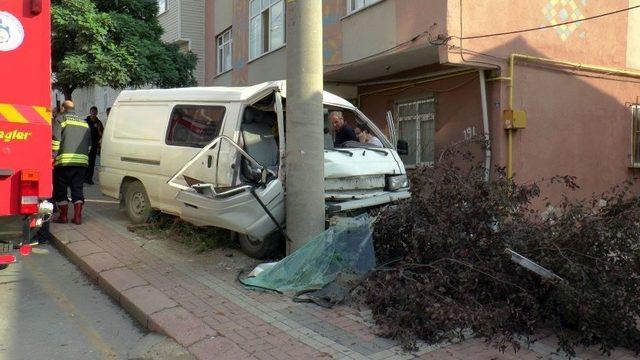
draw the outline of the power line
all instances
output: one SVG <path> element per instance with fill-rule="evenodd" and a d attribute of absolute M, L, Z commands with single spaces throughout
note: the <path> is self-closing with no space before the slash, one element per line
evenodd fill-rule
<path fill-rule="evenodd" d="M 426 30 L 421 33 L 415 36 L 408 40 L 394 46 L 367 56 L 351 61 L 340 63 L 328 64 L 324 64 L 324 67 L 336 67 L 349 65 L 361 62 L 362 61 L 367 60 L 374 57 L 385 54 L 404 46 L 410 43 L 412 43 L 418 40 L 426 35 L 430 35 L 429 30 Z"/>
<path fill-rule="evenodd" d="M 476 75 L 471 77 L 452 87 L 445 89 L 439 89 L 429 88 L 425 87 L 426 81 L 413 83 L 400 88 L 399 90 L 391 93 L 388 92 L 396 89 L 382 90 L 378 92 L 366 94 L 366 93 L 360 96 L 395 96 L 400 94 L 410 89 L 415 88 L 420 88 L 420 89 L 435 93 L 444 93 L 453 91 L 458 89 L 464 86 L 477 79 L 480 76 Z"/>
<path fill-rule="evenodd" d="M 540 27 L 530 28 L 498 33 L 487 34 L 472 36 L 463 37 L 451 36 L 463 40 L 467 40 L 483 38 L 499 36 L 515 34 L 528 32 L 547 29 L 570 24 L 591 20 L 620 13 L 629 11 L 635 9 L 640 8 L 640 5 L 636 5 L 631 7 L 597 15 L 577 20 L 574 20 L 556 24 L 554 25 L 549 25 Z"/>

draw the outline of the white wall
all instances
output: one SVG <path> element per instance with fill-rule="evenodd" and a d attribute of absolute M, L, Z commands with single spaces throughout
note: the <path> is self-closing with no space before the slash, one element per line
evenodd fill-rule
<path fill-rule="evenodd" d="M 160 23 L 164 30 L 164 33 L 162 37 L 162 40 L 169 43 L 179 40 L 181 36 L 180 31 L 180 12 L 181 0 L 167 0 L 167 10 L 163 13 L 158 15 L 158 19 Z"/>
<path fill-rule="evenodd" d="M 98 109 L 98 117 L 105 124 L 107 119 L 106 112 L 107 108 L 112 106 L 121 91 L 106 87 L 94 86 L 92 87 L 84 88 L 75 90 L 72 94 L 77 114 L 82 117 L 88 116 L 90 108 L 95 105 Z M 64 96 L 60 93 L 58 93 L 58 97 L 59 101 L 64 101 Z M 51 97 L 55 100 L 56 92 L 54 91 Z"/>
<path fill-rule="evenodd" d="M 396 14 L 395 1 L 383 1 L 379 3 L 357 12 L 352 15 L 347 17 L 342 20 L 342 30 L 343 42 L 342 47 L 343 61 L 346 62 L 361 59 L 388 49 L 396 45 L 396 25 L 395 18 Z"/>
<path fill-rule="evenodd" d="M 252 61 L 248 65 L 248 85 L 252 85 L 268 81 L 286 79 L 286 65 L 287 61 L 286 50 L 286 46 L 275 51 L 262 56 Z"/>
<path fill-rule="evenodd" d="M 195 53 L 198 59 L 197 65 L 194 74 L 200 86 L 204 86 L 205 82 L 205 5 L 204 0 L 181 0 L 180 11 L 180 34 L 181 40 L 187 40 L 190 46 L 190 50 Z"/>

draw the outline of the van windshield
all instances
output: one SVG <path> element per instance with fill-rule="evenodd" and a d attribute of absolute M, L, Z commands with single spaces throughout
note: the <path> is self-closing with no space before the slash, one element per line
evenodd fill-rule
<path fill-rule="evenodd" d="M 389 141 L 378 127 L 370 120 L 358 113 L 350 110 L 325 105 L 324 110 L 324 122 L 325 150 L 356 148 L 361 148 L 382 149 L 389 148 Z"/>

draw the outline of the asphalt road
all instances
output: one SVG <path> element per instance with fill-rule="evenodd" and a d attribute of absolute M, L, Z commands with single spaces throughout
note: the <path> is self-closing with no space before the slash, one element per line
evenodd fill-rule
<path fill-rule="evenodd" d="M 8 269 L 0 271 L 0 360 L 43 359 L 126 359 L 129 352 L 145 333 L 123 310 L 98 288 L 94 285 L 72 264 L 50 245 L 45 245 L 34 249 L 34 253 L 27 257 L 22 257 L 19 263 L 11 265 Z"/>

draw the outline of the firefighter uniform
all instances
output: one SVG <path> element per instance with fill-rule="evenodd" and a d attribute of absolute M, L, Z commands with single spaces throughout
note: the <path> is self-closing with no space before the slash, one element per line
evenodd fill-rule
<path fill-rule="evenodd" d="M 91 134 L 88 123 L 76 115 L 71 108 L 53 121 L 53 134 L 52 147 L 54 159 L 54 183 L 53 198 L 60 208 L 60 214 L 56 222 L 64 223 L 68 222 L 67 216 L 68 204 L 67 189 L 71 188 L 71 196 L 74 207 L 74 217 L 72 221 L 77 224 L 81 224 L 81 214 L 84 201 L 83 186 L 89 161 L 89 153 L 91 146 Z"/>

